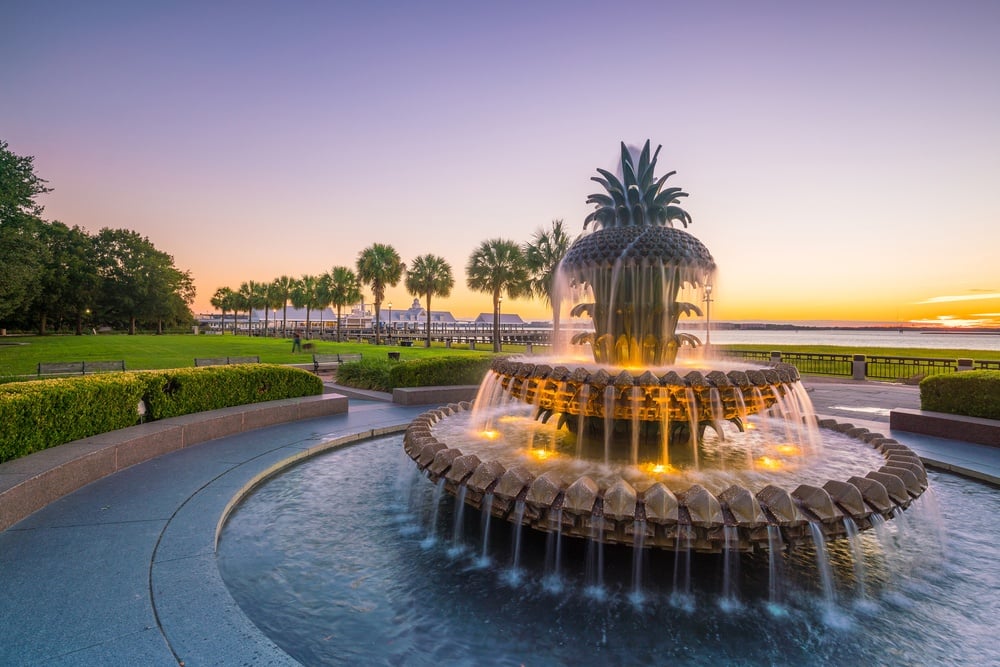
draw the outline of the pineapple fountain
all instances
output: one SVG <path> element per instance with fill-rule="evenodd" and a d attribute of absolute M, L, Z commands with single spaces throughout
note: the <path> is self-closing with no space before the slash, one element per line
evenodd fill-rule
<path fill-rule="evenodd" d="M 424 413 L 409 426 L 404 439 L 405 451 L 438 487 L 491 516 L 542 531 L 608 543 L 681 551 L 734 552 L 776 548 L 804 538 L 816 540 L 844 537 L 893 517 L 927 489 L 927 477 L 920 459 L 903 444 L 860 428 L 837 433 L 837 423 L 818 424 L 796 369 L 789 365 L 758 366 L 707 360 L 697 336 L 676 331 L 681 316 L 699 315 L 716 265 L 709 251 L 695 236 L 673 226 L 678 221 L 686 229 L 692 218 L 677 202 L 688 194 L 666 182 L 675 172 L 654 176 L 659 148 L 652 155 L 648 140 L 637 157 L 622 143 L 620 175 L 598 169 L 604 191 L 587 198 L 596 207 L 583 224 L 593 229 L 572 244 L 559 269 L 577 302 L 571 314 L 592 318 L 593 331 L 576 335 L 571 342 L 592 352 L 592 362 L 574 355 L 497 359 L 482 384 L 476 402 L 451 405 Z M 821 437 L 817 426 L 830 426 Z"/>

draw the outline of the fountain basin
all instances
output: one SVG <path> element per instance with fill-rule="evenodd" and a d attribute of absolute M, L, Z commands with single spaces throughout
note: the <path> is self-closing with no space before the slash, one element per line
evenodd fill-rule
<path fill-rule="evenodd" d="M 492 516 L 523 524 L 537 530 L 604 542 L 670 550 L 717 553 L 727 550 L 749 551 L 770 549 L 768 528 L 777 528 L 785 544 L 811 538 L 810 531 L 817 526 L 827 540 L 847 537 L 850 522 L 859 530 L 871 528 L 878 517 L 888 520 L 904 509 L 927 488 L 926 472 L 918 457 L 904 445 L 882 435 L 855 428 L 845 434 L 861 448 L 868 446 L 878 453 L 882 464 L 844 479 L 831 479 L 823 483 L 800 483 L 789 489 L 777 484 L 767 484 L 757 490 L 735 483 L 715 493 L 696 483 L 677 491 L 660 482 L 634 484 L 624 477 L 607 478 L 585 473 L 577 476 L 543 466 L 509 465 L 449 446 L 435 434 L 435 425 L 471 410 L 471 403 L 458 403 L 426 412 L 414 420 L 404 435 L 403 448 L 432 482 L 443 484 L 444 490 L 480 511 L 485 507 Z M 836 422 L 819 424 L 838 431 Z"/>

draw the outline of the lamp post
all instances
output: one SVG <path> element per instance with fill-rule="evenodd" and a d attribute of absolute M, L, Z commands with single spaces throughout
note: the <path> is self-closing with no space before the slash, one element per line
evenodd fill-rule
<path fill-rule="evenodd" d="M 391 301 L 387 303 L 388 309 L 388 322 L 387 327 L 389 344 L 392 345 L 392 305 Z"/>
<path fill-rule="evenodd" d="M 705 346 L 707 349 L 710 345 L 710 326 L 711 328 L 710 309 L 712 301 L 711 295 L 713 287 L 710 283 L 706 283 L 704 291 L 705 291 L 704 300 L 706 307 L 706 341 Z"/>
<path fill-rule="evenodd" d="M 499 296 L 497 301 L 496 314 L 496 327 L 494 331 L 494 352 L 500 352 L 502 348 L 500 336 L 500 317 L 503 297 Z"/>

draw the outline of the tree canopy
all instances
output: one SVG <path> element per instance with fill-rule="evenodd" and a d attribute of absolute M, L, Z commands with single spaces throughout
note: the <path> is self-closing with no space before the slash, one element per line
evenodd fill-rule
<path fill-rule="evenodd" d="M 186 324 L 193 320 L 189 306 L 195 295 L 192 276 L 174 265 L 173 257 L 155 248 L 150 240 L 133 231 L 105 228 L 94 236 L 79 227 L 40 218 L 44 208 L 35 198 L 51 190 L 34 171 L 34 157 L 13 154 L 5 141 L 0 140 L 0 327 L 26 329 L 35 328 L 44 335 L 50 327 L 72 326 L 80 334 L 86 319 L 87 326 L 98 325 L 126 326 L 132 334 L 139 323 L 162 330 L 164 324 Z"/>

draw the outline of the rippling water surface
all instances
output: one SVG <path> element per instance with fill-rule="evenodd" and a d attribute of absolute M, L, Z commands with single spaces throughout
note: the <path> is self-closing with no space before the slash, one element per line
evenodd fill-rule
<path fill-rule="evenodd" d="M 766 555 L 676 557 L 672 554 L 646 553 L 637 563 L 631 550 L 597 546 L 528 532 L 518 536 L 510 524 L 493 519 L 485 535 L 480 514 L 468 508 L 458 515 L 452 497 L 434 503 L 434 486 L 414 473 L 413 463 L 401 452 L 401 437 L 393 436 L 330 452 L 287 471 L 256 490 L 233 514 L 221 535 L 218 565 L 236 600 L 252 620 L 285 651 L 305 664 L 478 665 L 732 664 L 736 665 L 867 664 L 891 665 L 996 664 L 1000 658 L 995 626 L 1000 610 L 1000 562 L 997 551 L 1000 491 L 965 479 L 931 472 L 931 489 L 899 518 L 851 543 L 844 539 L 823 549 L 833 579 L 817 576 L 817 550 L 810 544 L 798 545 L 770 564 Z"/>

